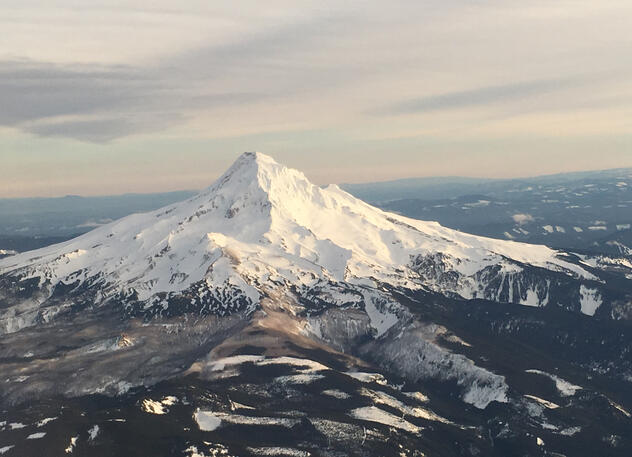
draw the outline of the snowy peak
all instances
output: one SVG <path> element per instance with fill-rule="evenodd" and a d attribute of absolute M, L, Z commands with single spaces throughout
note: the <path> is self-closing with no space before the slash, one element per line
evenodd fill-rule
<path fill-rule="evenodd" d="M 300 186 L 311 185 L 305 176 L 300 171 L 288 168 L 278 163 L 270 156 L 257 152 L 246 152 L 239 156 L 236 160 L 220 178 L 208 188 L 205 192 L 216 192 L 225 187 L 230 189 L 234 192 L 239 192 L 240 188 L 243 190 L 251 184 L 256 183 L 263 191 L 268 193 L 279 186 L 286 184 L 293 183 Z"/>
<path fill-rule="evenodd" d="M 280 219 L 291 218 L 312 201 L 322 191 L 310 182 L 303 173 L 277 163 L 270 157 L 258 152 L 246 152 L 239 157 L 224 174 L 209 187 L 189 201 L 198 205 L 193 214 L 208 214 L 205 218 L 207 232 L 218 232 L 245 242 L 257 242 L 268 232 L 274 231 L 274 226 Z M 217 227 L 218 219 L 230 219 L 230 224 Z M 184 205 L 174 205 L 179 210 Z"/>
<path fill-rule="evenodd" d="M 0 281 L 6 290 L 24 288 L 23 281 L 38 279 L 38 293 L 33 292 L 30 312 L 38 313 L 40 305 L 60 298 L 58 290 L 72 284 L 73 294 L 92 292 L 88 301 L 100 304 L 122 299 L 144 312 L 170 313 L 170 302 L 187 303 L 183 310 L 224 314 L 245 310 L 251 312 L 271 290 L 293 290 L 295 294 L 333 306 L 346 304 L 364 308 L 377 321 L 389 320 L 382 312 L 392 300 L 377 291 L 382 283 L 411 290 L 428 290 L 465 298 L 482 298 L 540 306 L 559 300 L 556 289 L 560 284 L 580 290 L 579 280 L 599 303 L 601 295 L 594 286 L 595 276 L 548 247 L 478 237 L 442 227 L 438 223 L 413 220 L 372 207 L 333 185 L 324 189 L 309 182 L 302 172 L 285 167 L 262 153 L 245 153 L 212 185 L 193 198 L 149 213 L 131 215 L 64 243 L 0 260 Z M 4 315 L 5 329 L 29 320 L 16 317 L 8 324 Z"/>
<path fill-rule="evenodd" d="M 288 168 L 274 161 L 271 157 L 258 152 L 246 152 L 239 157 L 223 175 L 200 195 L 214 198 L 219 195 L 229 200 L 237 202 L 246 202 L 250 200 L 258 202 L 265 200 L 272 204 L 278 205 L 288 200 L 312 191 L 315 186 L 308 181 L 304 174 L 296 170 Z"/>

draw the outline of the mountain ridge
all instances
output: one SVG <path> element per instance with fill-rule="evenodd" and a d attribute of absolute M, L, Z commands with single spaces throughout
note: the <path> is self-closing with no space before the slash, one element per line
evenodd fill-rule
<path fill-rule="evenodd" d="M 191 199 L 147 213 L 132 215 L 98 228 L 73 240 L 0 260 L 0 278 L 17 284 L 27 281 L 34 292 L 23 304 L 21 313 L 12 308 L 0 315 L 5 331 L 13 331 L 68 310 L 68 304 L 57 300 L 56 288 L 75 293 L 93 291 L 84 299 L 97 305 L 112 299 L 122 302 L 128 311 L 165 314 L 170 300 L 189 301 L 185 311 L 207 306 L 222 314 L 233 312 L 252 312 L 263 295 L 262 287 L 299 287 L 299 296 L 317 288 L 333 302 L 357 301 L 357 297 L 336 293 L 346 283 L 377 289 L 381 283 L 414 289 L 435 291 L 465 298 L 489 298 L 538 306 L 547 305 L 554 297 L 557 284 L 579 281 L 576 303 L 569 307 L 583 310 L 581 290 L 590 290 L 590 299 L 599 301 L 593 311 L 601 305 L 600 281 L 587 264 L 547 247 L 478 237 L 442 227 L 437 222 L 424 222 L 385 212 L 357 199 L 334 185 L 324 188 L 311 184 L 301 172 L 284 167 L 262 153 L 245 153 L 212 185 Z M 544 272 L 544 279 L 527 274 L 529 268 Z M 17 301 L 4 292 L 4 300 L 10 303 Z"/>

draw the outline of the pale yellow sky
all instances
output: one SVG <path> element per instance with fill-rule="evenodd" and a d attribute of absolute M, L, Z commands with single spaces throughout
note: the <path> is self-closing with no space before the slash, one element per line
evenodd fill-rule
<path fill-rule="evenodd" d="M 632 166 L 632 3 L 626 0 L 518 1 L 310 1 L 224 1 L 188 1 L 184 7 L 165 0 L 151 2 L 124 0 L 89 3 L 79 0 L 4 0 L 0 10 L 0 197 L 77 194 L 104 194 L 202 188 L 207 185 L 243 150 L 259 150 L 303 171 L 318 183 L 371 181 L 414 176 L 451 175 L 505 177 Z"/>

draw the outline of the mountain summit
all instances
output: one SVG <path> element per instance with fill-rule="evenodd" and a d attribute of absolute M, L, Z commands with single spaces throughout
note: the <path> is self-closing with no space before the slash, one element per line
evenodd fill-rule
<path fill-rule="evenodd" d="M 323 302 L 338 304 L 367 302 L 367 291 L 380 295 L 381 285 L 434 292 L 467 299 L 481 298 L 539 306 L 561 306 L 593 314 L 603 301 L 597 277 L 575 259 L 547 247 L 477 237 L 445 228 L 434 222 L 422 222 L 379 210 L 357 199 L 334 185 L 323 188 L 312 184 L 301 172 L 285 167 L 262 153 L 244 153 L 215 183 L 191 199 L 149 213 L 132 215 L 94 230 L 71 241 L 0 260 L 0 276 L 4 286 L 0 299 L 9 304 L 20 301 L 20 307 L 5 307 L 0 316 L 0 331 L 10 332 L 65 313 L 79 302 L 95 306 L 117 302 L 130 314 L 170 316 L 193 311 L 225 315 L 235 312 L 253 313 L 262 298 L 272 290 L 300 297 L 318 295 Z M 383 333 L 388 319 L 373 312 L 377 332 Z M 571 286 L 574 300 L 560 300 Z M 11 290 L 22 290 L 20 297 L 11 295 Z"/>

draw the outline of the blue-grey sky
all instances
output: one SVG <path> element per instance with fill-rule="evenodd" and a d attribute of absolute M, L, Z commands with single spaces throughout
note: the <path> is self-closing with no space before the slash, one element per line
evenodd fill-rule
<path fill-rule="evenodd" d="M 243 150 L 259 150 L 300 169 L 317 183 L 371 181 L 416 176 L 449 175 L 503 177 L 632 166 L 632 3 L 628 0 L 400 0 L 384 1 L 190 0 L 177 4 L 170 0 L 2 0 L 0 12 L 0 197 L 146 192 L 207 187 Z"/>

